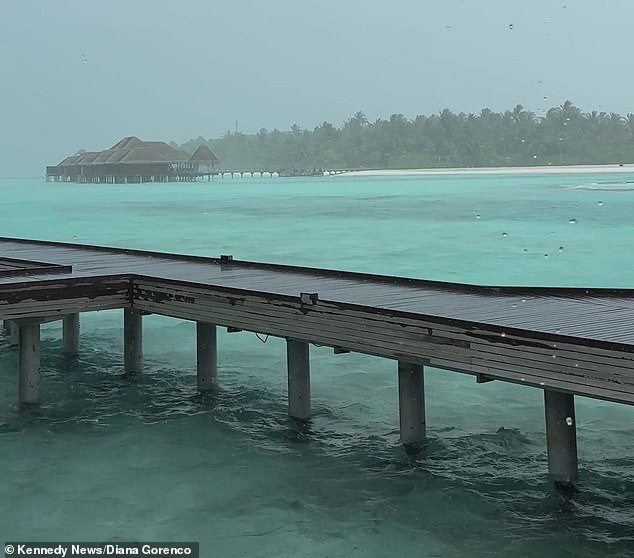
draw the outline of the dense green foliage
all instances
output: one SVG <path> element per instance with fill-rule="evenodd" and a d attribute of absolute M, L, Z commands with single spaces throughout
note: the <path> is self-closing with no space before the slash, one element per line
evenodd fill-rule
<path fill-rule="evenodd" d="M 288 131 L 264 130 L 252 135 L 228 132 L 222 138 L 206 140 L 201 137 L 180 146 L 192 152 L 200 143 L 207 143 L 221 161 L 220 169 L 253 170 L 280 170 L 292 173 L 301 173 L 315 169 L 360 168 L 412 168 L 593 164 L 634 163 L 634 114 L 623 116 L 613 113 L 598 112 L 584 113 L 567 100 L 562 106 L 552 108 L 541 118 L 519 105 L 500 114 L 484 108 L 479 114 L 454 113 L 447 109 L 437 114 L 409 119 L 401 114 L 392 115 L 388 120 L 379 119 L 371 124 L 362 112 L 357 113 L 338 128 L 326 122 L 309 131 L 295 125 Z"/>

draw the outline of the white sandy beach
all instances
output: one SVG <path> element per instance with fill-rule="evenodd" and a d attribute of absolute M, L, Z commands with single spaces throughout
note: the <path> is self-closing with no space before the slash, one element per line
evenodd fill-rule
<path fill-rule="evenodd" d="M 634 173 L 634 164 L 615 165 L 591 165 L 557 166 L 510 167 L 451 168 L 417 169 L 390 169 L 350 171 L 334 175 L 340 177 L 369 176 L 385 177 L 394 176 L 439 175 L 484 174 L 560 174 L 581 173 L 585 174 Z"/>

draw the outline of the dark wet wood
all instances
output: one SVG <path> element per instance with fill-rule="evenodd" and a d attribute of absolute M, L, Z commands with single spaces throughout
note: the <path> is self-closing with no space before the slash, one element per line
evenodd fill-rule
<path fill-rule="evenodd" d="M 350 350 L 525 384 L 629 403 L 634 403 L 634 290 L 480 286 L 183 255 L 5 238 L 0 240 L 0 319 L 61 315 L 70 312 L 130 307 L 144 311 L 327 345 L 342 350 Z M 318 297 L 301 300 L 300 293 L 316 293 Z"/>

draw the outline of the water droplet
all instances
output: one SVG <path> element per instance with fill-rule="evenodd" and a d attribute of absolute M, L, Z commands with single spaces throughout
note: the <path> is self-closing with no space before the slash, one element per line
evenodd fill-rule
<path fill-rule="evenodd" d="M 524 303 L 526 302 L 526 299 L 521 299 L 521 302 Z"/>
<path fill-rule="evenodd" d="M 525 381 L 525 378 L 520 378 L 521 381 Z"/>
<path fill-rule="evenodd" d="M 545 382 L 540 382 L 539 384 L 540 386 L 544 386 L 545 384 Z"/>
<path fill-rule="evenodd" d="M 517 308 L 517 304 L 513 304 L 512 307 L 513 308 Z"/>
<path fill-rule="evenodd" d="M 510 25 L 508 26 L 510 30 L 513 30 L 514 28 L 514 24 L 510 23 L 512 24 L 508 24 Z"/>
<path fill-rule="evenodd" d="M 576 368 L 578 368 L 578 363 L 575 363 L 574 366 Z"/>
<path fill-rule="evenodd" d="M 521 139 L 521 143 L 525 143 L 527 141 L 525 139 Z"/>
<path fill-rule="evenodd" d="M 564 251 L 564 247 L 562 246 L 560 246 L 558 250 L 560 253 Z"/>
<path fill-rule="evenodd" d="M 545 102 L 547 100 L 547 96 L 544 96 L 543 99 Z"/>
<path fill-rule="evenodd" d="M 448 25 L 444 28 L 447 30 L 451 30 L 452 28 L 452 27 Z"/>
<path fill-rule="evenodd" d="M 572 426 L 573 424 L 573 419 L 571 417 L 567 417 L 566 419 L 566 423 L 568 426 Z"/>
<path fill-rule="evenodd" d="M 548 258 L 549 256 L 546 252 L 544 255 L 544 258 Z"/>
<path fill-rule="evenodd" d="M 533 158 L 536 159 L 537 157 L 536 153 L 534 156 L 533 154 Z"/>
<path fill-rule="evenodd" d="M 528 250 L 529 249 L 525 248 L 524 247 L 523 252 L 528 252 Z"/>
<path fill-rule="evenodd" d="M 558 358 L 557 357 L 557 355 L 553 354 L 552 357 L 554 359 Z"/>
<path fill-rule="evenodd" d="M 480 219 L 481 217 L 480 213 L 479 215 L 478 213 L 476 216 L 476 219 Z"/>
<path fill-rule="evenodd" d="M 602 201 L 598 201 L 597 204 L 598 206 L 602 206 L 603 204 L 603 202 Z"/>
<path fill-rule="evenodd" d="M 569 218 L 569 223 L 572 224 L 577 224 L 577 219 L 575 218 L 571 218 L 570 220 Z"/>
<path fill-rule="evenodd" d="M 505 332 L 501 332 L 501 337 L 506 337 L 506 333 Z"/>
<path fill-rule="evenodd" d="M 502 237 L 506 237 L 509 235 L 505 232 L 503 232 L 502 235 Z"/>

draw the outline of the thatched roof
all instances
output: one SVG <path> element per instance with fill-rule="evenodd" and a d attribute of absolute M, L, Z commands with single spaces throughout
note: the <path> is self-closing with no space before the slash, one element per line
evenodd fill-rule
<path fill-rule="evenodd" d="M 190 162 L 207 163 L 215 164 L 219 163 L 219 160 L 206 144 L 201 144 L 194 153 L 189 160 Z"/>
<path fill-rule="evenodd" d="M 118 163 L 174 163 L 197 162 L 207 162 L 215 163 L 219 161 L 205 145 L 206 151 L 199 148 L 193 156 L 182 150 L 175 149 L 163 141 L 143 141 L 134 136 L 124 138 L 108 149 L 98 152 L 83 152 L 66 158 L 58 166 L 95 165 L 100 165 Z"/>
<path fill-rule="evenodd" d="M 134 136 L 129 136 L 131 137 L 126 137 L 122 139 L 118 142 L 111 148 L 112 150 L 119 149 L 137 147 L 144 143 L 138 137 Z"/>

